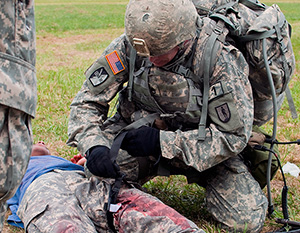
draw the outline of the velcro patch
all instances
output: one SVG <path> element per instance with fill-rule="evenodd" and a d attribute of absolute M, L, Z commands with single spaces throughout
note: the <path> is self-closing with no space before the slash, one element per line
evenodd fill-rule
<path fill-rule="evenodd" d="M 106 59 L 111 69 L 114 74 L 115 75 L 120 72 L 124 70 L 125 70 L 125 68 L 116 50 L 111 53 L 105 56 Z"/>
<path fill-rule="evenodd" d="M 225 104 L 220 105 L 215 108 L 216 109 L 217 115 L 218 117 L 221 122 L 225 123 L 229 122 L 229 121 L 231 117 L 231 113 L 229 107 L 227 103 L 223 103 Z"/>
<path fill-rule="evenodd" d="M 104 82 L 109 76 L 107 72 L 104 67 L 102 67 L 98 69 L 93 72 L 89 78 L 90 81 L 94 87 L 98 86 Z"/>
<path fill-rule="evenodd" d="M 213 99 L 221 96 L 225 94 L 224 93 L 223 87 L 221 83 L 222 82 L 219 82 L 215 84 L 210 88 L 209 96 L 209 100 L 212 100 Z"/>

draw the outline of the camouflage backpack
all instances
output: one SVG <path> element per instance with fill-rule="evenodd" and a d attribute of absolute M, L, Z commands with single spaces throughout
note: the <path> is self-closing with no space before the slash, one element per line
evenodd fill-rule
<path fill-rule="evenodd" d="M 255 105 L 255 114 L 254 125 L 262 125 L 271 119 L 273 115 L 272 87 L 269 81 L 270 79 L 274 85 L 274 90 L 278 106 L 277 111 L 283 101 L 285 91 L 288 99 L 293 118 L 297 118 L 296 111 L 287 85 L 292 77 L 295 67 L 295 59 L 290 39 L 291 35 L 291 27 L 283 14 L 277 5 L 267 6 L 255 0 L 192 0 L 197 10 L 200 17 L 208 17 L 218 22 L 223 21 L 229 32 L 228 41 L 238 48 L 244 55 L 249 65 L 249 79 L 252 86 Z"/>
<path fill-rule="evenodd" d="M 269 216 L 274 211 L 272 203 L 270 188 L 270 181 L 278 170 L 280 161 L 271 152 L 279 155 L 278 146 L 274 142 L 276 138 L 277 112 L 281 106 L 285 93 L 287 98 L 293 118 L 297 118 L 297 114 L 288 85 L 295 69 L 295 59 L 291 42 L 291 27 L 284 15 L 276 4 L 271 6 L 267 6 L 255 0 L 192 0 L 200 17 L 208 17 L 218 22 L 222 22 L 229 31 L 227 41 L 237 47 L 244 55 L 249 65 L 249 80 L 252 86 L 254 102 L 254 125 L 252 133 L 257 133 L 269 139 L 269 143 L 263 143 L 261 146 L 269 150 L 259 150 L 255 147 L 247 146 L 242 154 L 246 162 L 249 162 L 249 167 L 253 176 L 259 183 L 262 189 L 266 185 L 268 186 Z M 258 127 L 269 121 L 273 116 L 273 131 L 272 136 L 267 135 L 263 130 Z M 284 217 L 288 219 L 287 208 L 283 201 Z M 283 200 L 287 199 L 287 189 L 285 186 L 283 192 Z"/>

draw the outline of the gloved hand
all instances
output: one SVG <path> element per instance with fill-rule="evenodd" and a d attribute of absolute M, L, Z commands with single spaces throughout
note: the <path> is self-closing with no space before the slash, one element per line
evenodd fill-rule
<path fill-rule="evenodd" d="M 113 178 L 117 177 L 118 165 L 113 163 L 110 158 L 110 150 L 108 147 L 104 146 L 95 146 L 88 150 L 88 152 L 86 156 L 87 161 L 86 164 L 87 167 L 91 173 L 97 176 L 108 178 Z"/>
<path fill-rule="evenodd" d="M 259 132 L 252 131 L 251 137 L 250 138 L 248 142 L 248 144 L 250 147 L 254 147 L 256 145 L 264 145 L 265 139 L 266 141 L 266 137 L 263 133 Z"/>
<path fill-rule="evenodd" d="M 127 132 L 126 136 L 125 136 L 121 145 L 121 148 L 125 150 L 131 155 L 135 157 L 144 157 L 152 155 L 150 156 L 158 157 L 161 153 L 159 134 L 159 130 L 157 129 L 145 126 L 140 127 Z"/>

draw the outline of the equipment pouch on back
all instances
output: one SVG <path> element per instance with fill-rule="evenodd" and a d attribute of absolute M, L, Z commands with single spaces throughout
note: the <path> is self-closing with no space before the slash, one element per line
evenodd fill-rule
<path fill-rule="evenodd" d="M 283 14 L 277 5 L 275 4 L 266 9 L 261 15 L 254 20 L 245 37 L 252 38 L 246 45 L 248 58 L 247 59 L 250 65 L 249 79 L 253 87 L 255 100 L 260 100 L 271 99 L 270 85 L 267 80 L 267 72 L 264 66 L 263 46 L 262 39 L 266 37 L 266 50 L 268 63 L 270 64 L 270 68 L 277 96 L 283 92 L 291 78 L 295 67 L 295 60 L 290 38 L 290 27 Z"/>
<path fill-rule="evenodd" d="M 261 188 L 265 187 L 267 183 L 266 181 L 267 177 L 267 172 L 269 153 L 268 151 L 262 151 L 253 149 L 251 146 L 247 145 L 247 146 L 242 153 L 241 153 L 244 158 L 246 164 L 249 168 L 251 173 L 255 180 L 259 183 Z M 277 160 L 273 154 L 272 153 L 271 174 L 271 179 L 273 178 L 277 171 L 279 167 L 278 161 Z M 267 137 L 265 138 L 270 138 L 270 135 L 269 135 L 263 130 L 257 126 L 253 126 L 252 132 L 259 133 L 256 135 L 261 135 Z M 274 152 L 279 156 L 279 154 L 278 145 L 275 144 L 273 148 Z M 263 145 L 270 149 L 270 144 L 267 143 L 263 143 Z"/>

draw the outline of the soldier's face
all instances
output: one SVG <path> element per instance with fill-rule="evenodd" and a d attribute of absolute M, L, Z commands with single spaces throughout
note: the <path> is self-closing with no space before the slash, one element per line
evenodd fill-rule
<path fill-rule="evenodd" d="M 50 152 L 43 141 L 39 141 L 39 142 L 33 145 L 32 149 L 31 156 L 35 156 L 50 155 Z"/>
<path fill-rule="evenodd" d="M 177 53 L 179 49 L 178 45 L 168 52 L 164 54 L 157 56 L 150 56 L 149 59 L 155 66 L 160 67 L 164 66 L 165 65 L 173 59 Z"/>

